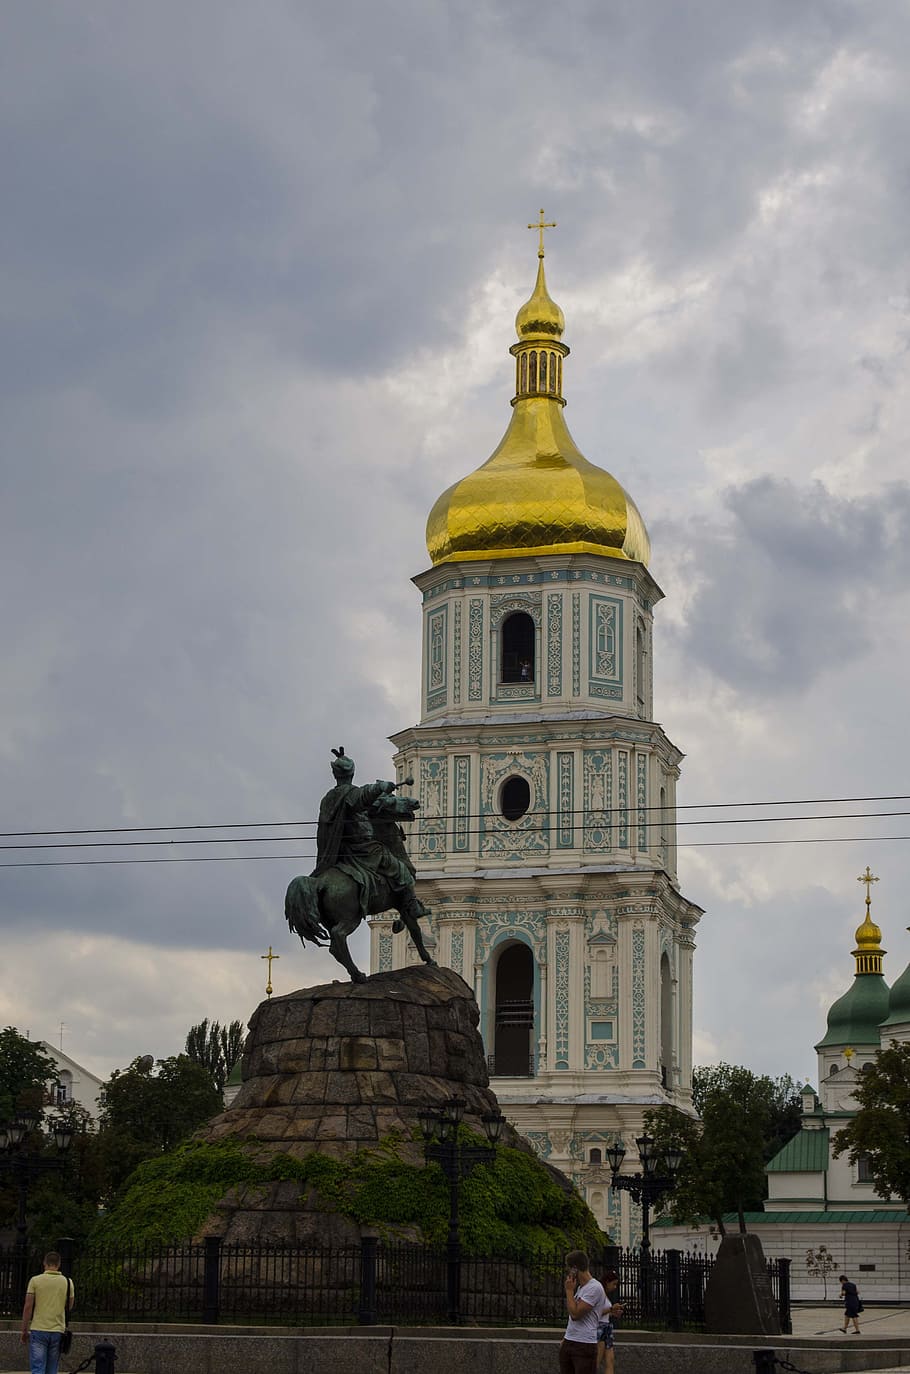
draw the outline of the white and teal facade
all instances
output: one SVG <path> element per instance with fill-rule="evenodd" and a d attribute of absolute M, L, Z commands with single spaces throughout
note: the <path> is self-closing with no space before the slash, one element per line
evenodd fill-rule
<path fill-rule="evenodd" d="M 493 497 L 497 512 L 492 547 L 448 556 L 414 579 L 422 597 L 421 721 L 393 736 L 397 779 L 413 776 L 421 808 L 409 840 L 437 960 L 459 972 L 475 991 L 494 1090 L 505 1113 L 543 1156 L 574 1178 L 604 1228 L 625 1244 L 635 1243 L 638 1221 L 626 1193 L 611 1192 L 604 1149 L 622 1136 L 633 1168 L 645 1111 L 666 1102 L 691 1112 L 693 935 L 702 910 L 681 896 L 676 874 L 676 792 L 682 755 L 653 717 L 653 613 L 662 594 L 643 561 L 590 547 L 567 552 L 564 524 L 547 545 L 523 551 Z M 399 968 L 417 957 L 404 934 L 394 935 L 390 917 L 371 921 L 371 970 Z M 524 488 L 510 473 L 516 522 Z"/>
<path fill-rule="evenodd" d="M 856 1281 L 864 1298 L 887 1302 L 906 1302 L 910 1297 L 910 1217 L 902 1200 L 880 1198 L 875 1188 L 868 1159 L 833 1153 L 835 1136 L 857 1112 L 856 1090 L 864 1071 L 881 1048 L 910 1040 L 910 965 L 890 988 L 884 979 L 880 929 L 871 919 L 868 893 L 865 919 L 855 932 L 855 974 L 849 987 L 830 1007 L 824 1036 L 816 1046 L 819 1090 L 807 1083 L 802 1089 L 802 1127 L 766 1166 L 768 1195 L 762 1212 L 745 1214 L 748 1227 L 760 1235 L 766 1255 L 791 1258 L 791 1287 L 795 1299 L 818 1300 L 824 1296 L 825 1283 L 816 1263 L 823 1250 L 834 1267 L 826 1282 L 829 1295 L 838 1292 L 837 1275 L 845 1271 Z M 656 1244 L 715 1249 L 719 1240 L 710 1222 L 695 1228 L 657 1225 Z"/>

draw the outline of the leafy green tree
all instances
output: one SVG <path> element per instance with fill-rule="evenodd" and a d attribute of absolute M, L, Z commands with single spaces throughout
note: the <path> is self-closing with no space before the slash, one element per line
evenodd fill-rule
<path fill-rule="evenodd" d="M 26 1106 L 41 1107 L 47 1087 L 56 1077 L 56 1067 L 52 1059 L 36 1044 L 19 1034 L 16 1028 L 9 1026 L 0 1031 L 0 1121 L 8 1120 L 18 1108 Z"/>
<path fill-rule="evenodd" d="M 645 1115 L 646 1126 L 661 1147 L 675 1146 L 685 1152 L 674 1190 L 666 1204 L 675 1222 L 692 1222 L 705 1215 L 711 1218 L 725 1235 L 724 1213 L 738 1212 L 740 1230 L 746 1230 L 744 1212 L 760 1209 L 766 1194 L 765 1164 L 799 1128 L 800 1110 L 794 1082 L 787 1077 L 776 1080 L 756 1075 L 746 1068 L 723 1064 L 697 1071 L 693 1077 L 693 1100 L 701 1120 L 697 1121 L 674 1108 L 664 1107 Z"/>
<path fill-rule="evenodd" d="M 242 1053 L 244 1037 L 242 1023 L 236 1020 L 223 1027 L 217 1020 L 210 1024 L 207 1018 L 191 1027 L 186 1038 L 185 1050 L 188 1057 L 208 1071 L 219 1093 L 223 1093 L 226 1082 Z"/>
<path fill-rule="evenodd" d="M 29 1229 L 33 1242 L 45 1248 L 52 1248 L 62 1235 L 84 1242 L 96 1223 L 105 1180 L 98 1136 L 88 1112 L 77 1103 L 71 1102 L 56 1110 L 55 1116 L 66 1120 L 73 1132 L 71 1143 L 65 1155 L 62 1170 L 41 1175 L 29 1192 L 30 1208 Z M 46 1132 L 42 1144 L 42 1153 L 57 1154 L 50 1132 Z"/>
<path fill-rule="evenodd" d="M 137 1058 L 125 1070 L 115 1071 L 100 1093 L 99 1137 L 107 1195 L 118 1189 L 141 1162 L 172 1149 L 198 1127 L 218 1112 L 222 1105 L 222 1098 L 208 1071 L 184 1054 L 155 1062 L 150 1055 Z"/>
<path fill-rule="evenodd" d="M 855 1096 L 859 1109 L 851 1121 L 835 1135 L 833 1147 L 835 1156 L 848 1152 L 852 1164 L 862 1155 L 867 1156 L 876 1191 L 883 1198 L 897 1197 L 907 1205 L 910 1200 L 910 1045 L 892 1041 L 889 1047 L 879 1051 L 860 1077 L 855 1090 Z"/>

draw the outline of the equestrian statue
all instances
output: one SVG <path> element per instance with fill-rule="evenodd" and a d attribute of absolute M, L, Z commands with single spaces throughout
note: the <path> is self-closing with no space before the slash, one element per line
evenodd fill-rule
<path fill-rule="evenodd" d="M 346 941 L 364 918 L 394 908 L 400 914 L 392 929 L 398 933 L 406 927 L 423 962 L 434 964 L 425 947 L 419 921 L 427 912 L 415 892 L 415 870 L 407 853 L 400 821 L 413 821 L 420 804 L 415 798 L 395 795 L 397 787 L 413 785 L 412 777 L 399 784 L 381 780 L 361 787 L 353 785 L 355 762 L 340 748 L 332 750 L 335 785 L 322 799 L 319 810 L 316 868 L 310 876 L 294 877 L 286 891 L 285 912 L 290 929 L 302 939 L 322 947 L 327 941 L 332 955 L 346 968 L 354 982 L 364 982 L 367 976 L 356 967 Z"/>

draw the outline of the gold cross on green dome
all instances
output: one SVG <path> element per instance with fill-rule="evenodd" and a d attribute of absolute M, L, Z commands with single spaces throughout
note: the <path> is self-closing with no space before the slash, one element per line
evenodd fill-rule
<path fill-rule="evenodd" d="M 880 880 L 878 877 L 871 874 L 871 869 L 867 863 L 865 873 L 857 878 L 856 880 L 866 884 L 866 903 L 867 907 L 871 905 L 871 884 Z"/>

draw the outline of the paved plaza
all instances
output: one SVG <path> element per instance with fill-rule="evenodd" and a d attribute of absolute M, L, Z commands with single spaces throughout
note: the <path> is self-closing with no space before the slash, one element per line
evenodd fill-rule
<path fill-rule="evenodd" d="M 867 1307 L 860 1317 L 861 1337 L 840 1335 L 843 1322 L 842 1308 L 838 1305 L 830 1304 L 826 1306 L 793 1306 L 791 1315 L 794 1336 L 811 1337 L 839 1338 L 845 1341 L 861 1341 L 864 1335 L 877 1338 L 910 1337 L 910 1307 Z"/>

